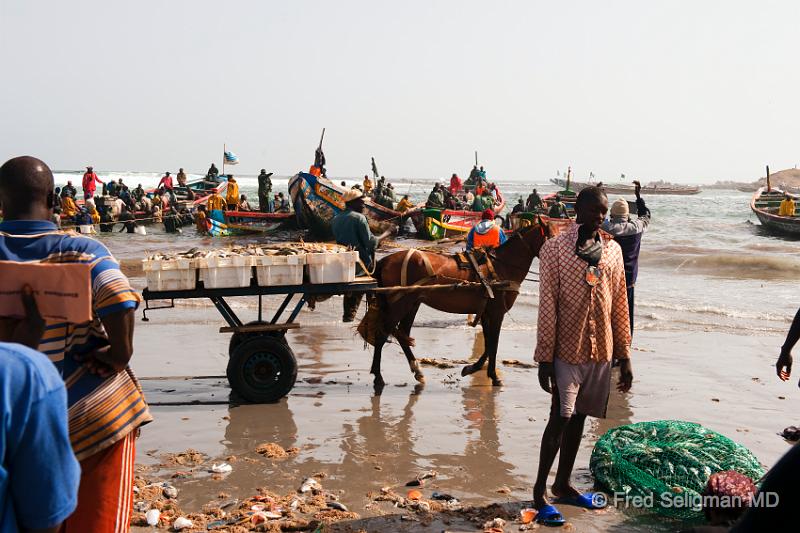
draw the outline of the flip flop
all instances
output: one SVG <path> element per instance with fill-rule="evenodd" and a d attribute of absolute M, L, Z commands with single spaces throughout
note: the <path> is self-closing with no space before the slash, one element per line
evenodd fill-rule
<path fill-rule="evenodd" d="M 555 502 L 567 505 L 575 506 L 587 509 L 594 510 L 602 509 L 606 507 L 606 495 L 599 493 L 590 492 L 575 496 L 565 497 L 554 499 Z"/>
<path fill-rule="evenodd" d="M 565 524 L 565 520 L 557 508 L 552 505 L 545 505 L 539 509 L 535 519 L 536 522 L 547 526 L 562 526 Z"/>

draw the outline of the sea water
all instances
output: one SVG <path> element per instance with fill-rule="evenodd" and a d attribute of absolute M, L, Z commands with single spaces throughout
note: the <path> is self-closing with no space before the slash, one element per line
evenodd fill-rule
<path fill-rule="evenodd" d="M 652 222 L 642 242 L 639 273 L 636 289 L 636 328 L 660 331 L 714 331 L 753 335 L 762 333 L 781 334 L 786 331 L 800 303 L 800 241 L 771 235 L 762 228 L 749 208 L 750 194 L 726 190 L 704 190 L 700 194 L 689 196 L 644 196 L 652 215 Z M 240 238 L 213 238 L 198 236 L 191 226 L 178 236 L 165 234 L 161 226 L 151 225 L 147 236 L 113 233 L 98 236 L 123 263 L 134 264 L 149 252 L 189 249 L 196 246 L 204 248 L 221 247 L 241 242 L 295 240 L 304 236 L 302 232 L 282 232 L 267 236 Z M 514 311 L 504 325 L 504 329 L 535 329 L 535 314 L 538 303 L 538 283 L 525 281 Z M 546 178 L 528 182 L 498 180 L 498 186 L 507 200 L 507 214 L 519 196 L 525 199 L 534 187 L 544 194 L 558 190 Z M 398 197 L 408 193 L 414 201 L 424 201 L 436 180 L 403 178 L 391 181 Z M 163 173 L 143 172 L 98 172 L 103 181 L 122 178 L 129 187 L 155 187 Z M 235 175 L 241 191 L 255 204 L 257 200 L 257 178 L 253 175 Z M 442 314 L 433 319 L 427 314 L 421 319 L 436 327 L 465 327 L 462 319 Z M 56 185 L 63 185 L 69 179 L 79 190 L 82 172 L 56 172 Z M 273 193 L 283 192 L 286 196 L 289 176 L 272 176 Z M 431 245 L 430 241 L 398 240 L 398 246 Z M 331 178 L 337 184 L 344 179 L 348 186 L 361 181 L 354 178 Z M 460 244 L 443 248 L 449 252 L 464 247 Z M 538 272 L 538 262 L 533 263 L 532 272 Z M 189 173 L 190 180 L 202 177 Z"/>

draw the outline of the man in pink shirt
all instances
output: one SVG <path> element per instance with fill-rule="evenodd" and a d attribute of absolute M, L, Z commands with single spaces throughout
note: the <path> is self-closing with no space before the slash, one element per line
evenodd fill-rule
<path fill-rule="evenodd" d="M 161 179 L 157 187 L 158 190 L 162 185 L 167 190 L 173 190 L 173 182 L 171 177 L 170 172 L 166 172 L 164 176 Z"/>
<path fill-rule="evenodd" d="M 538 375 L 541 388 L 552 395 L 550 418 L 543 434 L 536 482 L 533 489 L 534 506 L 539 512 L 536 520 L 547 525 L 560 525 L 564 523 L 563 515 L 546 499 L 546 483 L 556 455 L 560 454 L 557 472 L 551 489 L 558 503 L 593 509 L 605 506 L 603 499 L 591 493 L 582 494 L 569 481 L 582 438 L 586 416 L 604 418 L 611 389 L 611 370 L 613 361 L 619 361 L 620 377 L 617 387 L 622 393 L 630 390 L 633 378 L 630 360 L 630 333 L 624 265 L 621 248 L 610 235 L 600 230 L 608 208 L 608 199 L 599 187 L 587 187 L 580 192 L 575 205 L 577 224 L 544 244 L 540 252 L 540 298 L 537 343 L 534 359 L 539 364 Z"/>
<path fill-rule="evenodd" d="M 83 176 L 82 185 L 83 190 L 84 194 L 84 200 L 88 199 L 93 198 L 96 190 L 96 183 L 104 184 L 94 172 L 92 166 L 88 166 L 87 170 Z"/>

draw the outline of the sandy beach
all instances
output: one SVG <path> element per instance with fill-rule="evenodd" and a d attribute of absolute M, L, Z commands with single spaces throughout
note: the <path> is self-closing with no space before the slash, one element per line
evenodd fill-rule
<path fill-rule="evenodd" d="M 482 523 L 470 522 L 463 512 L 420 514 L 372 500 L 386 486 L 405 496 L 405 483 L 426 471 L 438 472 L 420 488 L 425 499 L 435 491 L 450 493 L 466 505 L 504 504 L 513 515 L 529 503 L 541 435 L 548 417 L 549 396 L 538 388 L 535 368 L 501 365 L 503 388 L 493 388 L 483 373 L 461 378 L 459 364 L 452 368 L 423 367 L 428 381 L 417 387 L 397 345 L 385 349 L 383 369 L 388 385 L 380 396 L 374 396 L 369 368 L 371 356 L 350 325 L 340 324 L 341 299 L 335 298 L 299 315 L 304 328 L 288 333 L 300 367 L 297 385 L 286 399 L 271 405 L 236 405 L 224 376 L 228 337 L 217 332 L 223 321 L 205 304 L 153 312 L 149 323 L 137 322 L 134 370 L 140 376 L 156 421 L 143 428 L 137 447 L 137 474 L 150 481 L 169 480 L 178 490 L 178 502 L 183 512 L 199 512 L 206 504 L 251 497 L 261 486 L 281 495 L 295 491 L 306 477 L 322 472 L 321 485 L 362 518 L 339 523 L 340 530 L 393 531 L 476 531 Z M 575 473 L 579 489 L 589 489 L 593 482 L 588 465 L 593 444 L 609 427 L 645 420 L 680 419 L 701 423 L 750 448 L 765 466 L 772 465 L 788 448 L 777 432 L 792 422 L 799 403 L 796 385 L 780 383 L 774 375 L 774 357 L 783 338 L 776 335 L 747 336 L 716 332 L 637 331 L 634 340 L 634 389 L 628 394 L 612 393 L 607 420 L 592 421 L 577 460 Z M 417 341 L 416 356 L 456 360 L 474 358 L 482 348 L 482 336 L 457 317 L 423 310 L 412 333 Z M 571 531 L 675 531 L 681 523 L 616 509 L 592 512 L 561 506 Z M 531 363 L 535 337 L 535 311 L 519 305 L 507 316 L 498 358 Z M 203 462 L 191 468 L 167 463 L 165 456 L 190 448 L 205 454 Z M 259 444 L 272 442 L 299 451 L 285 459 L 267 459 L 254 451 Z M 228 460 L 234 471 L 221 477 L 207 473 L 210 465 Z M 245 299 L 233 302 L 246 317 L 253 304 Z M 206 376 L 201 379 L 152 379 L 166 376 Z"/>

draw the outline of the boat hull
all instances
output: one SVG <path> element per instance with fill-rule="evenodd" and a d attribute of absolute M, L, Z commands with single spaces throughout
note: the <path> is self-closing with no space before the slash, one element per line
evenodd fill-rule
<path fill-rule="evenodd" d="M 754 195 L 751 201 L 751 209 L 755 214 L 764 228 L 772 233 L 783 235 L 800 236 L 800 217 L 795 216 L 791 217 L 778 215 L 777 211 L 784 195 L 783 191 L 776 189 L 767 192 L 764 188 L 760 188 Z"/>
<path fill-rule="evenodd" d="M 303 228 L 309 229 L 316 238 L 324 240 L 331 240 L 333 236 L 331 229 L 331 222 L 334 217 L 345 209 L 343 198 L 344 189 L 334 184 L 329 179 L 302 172 L 294 176 L 289 183 L 289 193 L 294 207 L 298 225 Z M 372 230 L 376 232 L 383 232 L 391 225 L 397 225 L 406 217 L 413 216 L 419 207 L 403 213 L 380 205 L 366 197 L 364 214 L 368 221 Z"/>
<path fill-rule="evenodd" d="M 699 187 L 665 187 L 661 188 L 648 186 L 644 186 L 640 189 L 642 194 L 651 195 L 694 195 L 700 192 Z M 603 189 L 607 195 L 612 194 L 624 195 L 627 194 L 633 195 L 635 190 L 635 186 L 621 185 L 611 185 L 603 184 Z M 596 184 L 577 182 L 571 180 L 570 185 L 571 189 L 578 192 L 587 187 L 596 185 Z M 550 180 L 554 184 L 562 187 L 566 187 L 566 180 L 559 178 L 554 178 Z"/>

